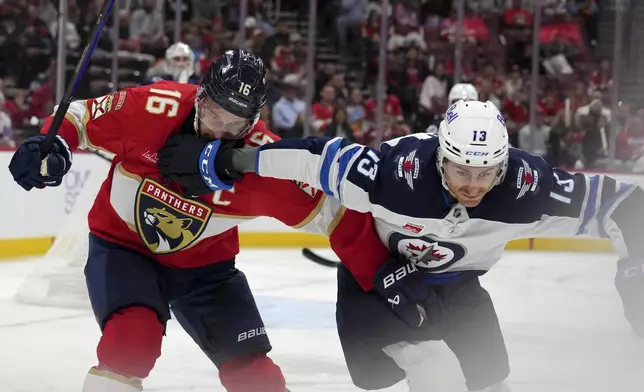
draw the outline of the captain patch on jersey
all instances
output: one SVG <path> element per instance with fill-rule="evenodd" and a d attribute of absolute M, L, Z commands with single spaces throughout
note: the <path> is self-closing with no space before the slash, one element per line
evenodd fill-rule
<path fill-rule="evenodd" d="M 168 190 L 153 180 L 146 178 L 141 184 L 137 193 L 137 198 L 135 208 L 136 225 L 139 236 L 148 249 L 156 254 L 164 254 L 179 251 L 191 245 L 203 232 L 211 214 L 211 209 L 207 206 L 196 201 L 183 198 L 177 194 Z"/>

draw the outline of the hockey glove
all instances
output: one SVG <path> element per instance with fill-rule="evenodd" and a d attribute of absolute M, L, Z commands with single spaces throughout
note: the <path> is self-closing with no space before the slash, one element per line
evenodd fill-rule
<path fill-rule="evenodd" d="M 389 260 L 386 264 L 379 269 L 374 278 L 374 285 L 375 291 L 381 295 L 388 303 L 391 307 L 392 311 L 403 321 L 412 328 L 419 328 L 424 325 L 426 318 L 424 309 L 421 305 L 425 302 L 431 291 L 430 286 L 423 281 L 423 275 L 412 262 L 403 258 Z"/>
<path fill-rule="evenodd" d="M 50 154 L 42 162 L 40 147 L 45 138 L 45 135 L 38 135 L 27 139 L 21 144 L 14 154 L 9 165 L 9 169 L 15 181 L 23 188 L 28 191 L 35 187 L 41 189 L 47 186 L 52 187 L 59 186 L 62 182 L 62 178 L 70 169 L 72 162 L 72 154 L 67 144 L 61 137 L 57 136 L 52 143 Z"/>
<path fill-rule="evenodd" d="M 638 258 L 634 259 L 623 259 L 618 262 L 618 268 L 615 280 L 616 287 L 620 295 L 622 302 L 626 319 L 628 320 L 636 334 L 641 338 L 644 338 L 644 258 Z"/>
<path fill-rule="evenodd" d="M 201 196 L 219 190 L 230 190 L 233 185 L 233 179 L 241 177 L 242 173 L 233 172 L 229 175 L 225 170 L 216 170 L 216 162 L 225 162 L 227 157 L 231 157 L 230 150 L 234 142 L 223 142 L 219 140 L 212 141 L 185 134 L 179 134 L 170 136 L 158 153 L 159 159 L 157 165 L 166 181 L 175 182 L 186 188 L 185 194 L 191 196 Z"/>

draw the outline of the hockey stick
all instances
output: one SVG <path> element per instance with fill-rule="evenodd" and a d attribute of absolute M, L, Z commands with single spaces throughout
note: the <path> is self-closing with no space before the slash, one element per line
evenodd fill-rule
<path fill-rule="evenodd" d="M 308 248 L 302 248 L 302 255 L 309 260 L 321 265 L 328 267 L 336 267 L 342 262 L 328 259 L 317 254 Z"/>
<path fill-rule="evenodd" d="M 51 149 L 53 141 L 57 134 L 63 119 L 73 99 L 73 95 L 77 89 L 83 76 L 93 52 L 96 46 L 116 0 L 104 0 L 103 5 L 91 34 L 92 40 L 85 47 L 77 65 L 74 73 L 58 106 L 51 124 L 43 142 L 40 147 L 43 164 L 41 168 L 43 175 L 47 174 L 46 161 L 44 159 L 49 153 Z"/>

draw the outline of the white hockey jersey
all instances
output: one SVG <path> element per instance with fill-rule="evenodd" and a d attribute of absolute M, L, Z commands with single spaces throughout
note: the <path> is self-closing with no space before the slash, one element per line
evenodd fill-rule
<path fill-rule="evenodd" d="M 393 254 L 404 254 L 422 270 L 435 276 L 447 277 L 456 271 L 487 271 L 499 260 L 508 241 L 530 237 L 559 237 L 586 235 L 609 238 L 621 257 L 644 256 L 644 242 L 640 236 L 644 231 L 644 193 L 641 188 L 603 175 L 587 176 L 549 167 L 542 158 L 517 149 L 511 149 L 507 174 L 502 182 L 491 190 L 476 208 L 466 208 L 456 202 L 443 187 L 437 165 L 438 138 L 425 134 L 416 134 L 386 142 L 379 151 L 338 138 L 287 139 L 261 147 L 256 171 L 262 176 L 303 181 L 340 200 L 347 208 L 373 214 L 379 236 Z"/>

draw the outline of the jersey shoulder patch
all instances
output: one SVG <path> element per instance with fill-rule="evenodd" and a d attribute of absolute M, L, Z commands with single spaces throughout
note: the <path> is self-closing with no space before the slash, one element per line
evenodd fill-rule
<path fill-rule="evenodd" d="M 510 148 L 507 172 L 502 183 L 493 188 L 484 198 L 482 202 L 470 216 L 478 218 L 509 223 L 532 223 L 541 219 L 552 184 L 552 171 L 544 159 L 521 150 Z"/>

